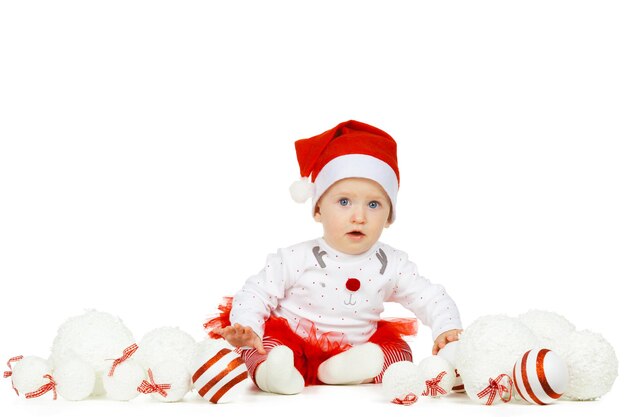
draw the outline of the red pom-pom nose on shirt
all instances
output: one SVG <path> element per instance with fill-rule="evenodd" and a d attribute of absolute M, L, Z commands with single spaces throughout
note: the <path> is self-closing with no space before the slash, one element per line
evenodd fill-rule
<path fill-rule="evenodd" d="M 360 281 L 358 279 L 354 278 L 349 278 L 346 282 L 346 288 L 350 291 L 354 292 L 358 291 L 361 285 Z"/>

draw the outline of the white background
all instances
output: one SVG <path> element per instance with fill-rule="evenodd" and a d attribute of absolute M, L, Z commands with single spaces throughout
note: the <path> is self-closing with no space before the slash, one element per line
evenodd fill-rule
<path fill-rule="evenodd" d="M 177 326 L 201 340 L 203 322 L 224 295 L 233 294 L 248 276 L 260 270 L 269 251 L 321 235 L 306 206 L 291 202 L 287 189 L 298 176 L 293 140 L 315 135 L 348 118 L 370 123 L 388 132 L 398 140 L 401 180 L 397 222 L 382 236 L 385 242 L 409 252 L 425 277 L 444 284 L 459 306 L 466 326 L 481 315 L 502 313 L 514 316 L 533 308 L 560 312 L 579 328 L 603 333 L 623 359 L 623 290 L 619 289 L 626 277 L 626 148 L 626 7 L 619 1 L 541 1 L 376 2 L 214 1 L 0 1 L 0 278 L 2 283 L 0 361 L 18 354 L 47 356 L 59 324 L 91 307 L 120 316 L 138 340 L 156 326 Z M 17 398 L 6 379 L 0 392 L 1 415 L 119 415 L 221 412 L 265 415 L 293 407 L 347 413 L 372 412 L 416 413 L 425 410 L 458 414 L 605 414 L 616 407 L 625 387 L 620 377 L 609 394 L 595 403 L 562 403 L 547 408 L 507 405 L 486 409 L 462 399 L 426 400 L 407 408 L 385 404 L 378 387 L 312 387 L 299 396 L 286 398 L 249 392 L 243 400 L 220 409 L 190 398 L 183 404 L 162 405 L 143 398 L 126 404 L 96 399 L 79 403 Z M 413 344 L 417 360 L 428 355 L 431 332 L 424 327 Z M 407 314 L 390 306 L 388 314 Z"/>

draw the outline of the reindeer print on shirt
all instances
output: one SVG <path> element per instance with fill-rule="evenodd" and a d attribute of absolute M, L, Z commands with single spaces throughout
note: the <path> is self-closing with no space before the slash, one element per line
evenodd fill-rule
<path fill-rule="evenodd" d="M 376 329 L 386 301 L 397 302 L 409 309 L 436 331 L 460 322 L 456 307 L 441 286 L 432 284 L 417 274 L 416 266 L 408 260 L 406 254 L 381 243 L 376 244 L 366 253 L 359 255 L 348 255 L 335 251 L 320 238 L 286 248 L 268 257 L 266 268 L 259 274 L 249 278 L 245 286 L 234 298 L 231 319 L 243 325 L 248 325 L 259 335 L 263 335 L 263 326 L 268 314 L 285 318 L 293 330 L 302 337 L 307 337 L 313 329 L 318 335 L 331 333 L 352 344 L 365 343 Z M 424 317 L 425 312 L 432 313 L 433 317 Z M 248 307 L 239 309 L 239 305 Z"/>

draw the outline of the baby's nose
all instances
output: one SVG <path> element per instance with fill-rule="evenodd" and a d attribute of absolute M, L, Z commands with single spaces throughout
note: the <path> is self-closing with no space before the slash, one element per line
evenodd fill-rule
<path fill-rule="evenodd" d="M 352 215 L 352 221 L 356 223 L 363 223 L 365 220 L 365 212 L 363 208 L 357 206 L 357 207 L 354 208 Z"/>

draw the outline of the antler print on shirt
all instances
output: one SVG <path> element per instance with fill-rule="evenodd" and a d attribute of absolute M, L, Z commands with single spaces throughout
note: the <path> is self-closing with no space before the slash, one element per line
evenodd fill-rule
<path fill-rule="evenodd" d="M 313 247 L 312 251 L 319 264 L 321 268 L 326 268 L 326 265 L 323 260 L 323 256 L 327 254 L 327 252 L 325 251 L 320 251 L 320 247 L 318 246 L 314 246 L 316 247 Z"/>
<path fill-rule="evenodd" d="M 381 263 L 381 265 L 380 274 L 383 275 L 386 269 L 388 262 L 385 252 L 381 249 L 380 248 L 376 254 L 376 256 Z"/>

